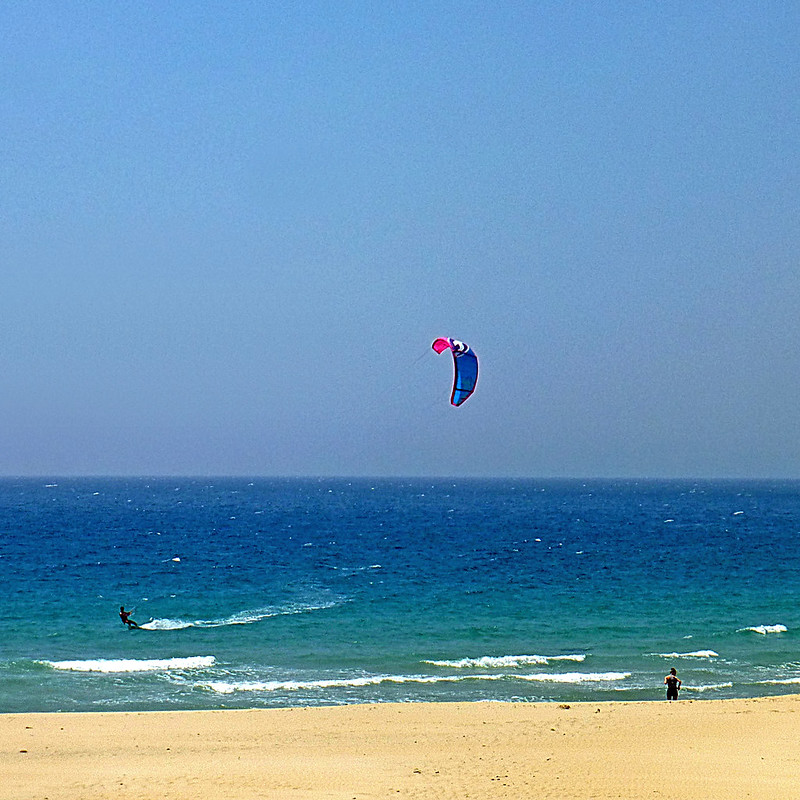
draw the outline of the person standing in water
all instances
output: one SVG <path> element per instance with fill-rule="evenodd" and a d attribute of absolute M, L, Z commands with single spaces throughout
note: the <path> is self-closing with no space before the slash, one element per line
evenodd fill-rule
<path fill-rule="evenodd" d="M 670 669 L 670 673 L 664 678 L 664 683 L 667 687 L 666 694 L 666 699 L 670 701 L 678 699 L 678 693 L 681 687 L 682 682 L 677 676 L 675 667 Z"/>
<path fill-rule="evenodd" d="M 125 607 L 121 605 L 119 614 L 121 621 L 129 627 L 127 628 L 137 628 L 140 626 L 135 621 L 130 618 L 130 616 L 133 612 L 133 610 L 129 611 L 125 611 Z"/>

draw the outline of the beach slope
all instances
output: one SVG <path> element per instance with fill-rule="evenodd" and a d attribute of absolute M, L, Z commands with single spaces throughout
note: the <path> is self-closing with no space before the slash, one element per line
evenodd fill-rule
<path fill-rule="evenodd" d="M 0 715 L 0 773 L 5 800 L 153 800 L 267 800 L 288 798 L 344 800 L 379 798 L 523 799 L 538 798 L 701 800 L 748 798 L 755 800 L 795 800 L 800 794 L 800 696 L 740 700 L 619 703 L 533 704 L 483 703 L 391 704 L 292 709 L 230 711 Z"/>

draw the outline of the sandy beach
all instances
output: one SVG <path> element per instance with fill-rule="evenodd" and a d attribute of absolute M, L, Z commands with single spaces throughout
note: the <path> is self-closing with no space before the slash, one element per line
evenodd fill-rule
<path fill-rule="evenodd" d="M 247 800 L 251 798 L 318 798 L 345 800 L 368 798 L 608 798 L 696 800 L 747 798 L 776 800 L 800 797 L 800 696 L 743 700 L 556 704 L 391 704 L 269 710 L 177 712 L 0 715 L 0 773 L 5 800 L 88 800 L 114 797 L 120 800 Z"/>

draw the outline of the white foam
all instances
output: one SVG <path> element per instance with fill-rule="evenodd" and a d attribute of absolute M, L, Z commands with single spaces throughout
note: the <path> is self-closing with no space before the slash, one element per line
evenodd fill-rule
<path fill-rule="evenodd" d="M 333 607 L 337 604 L 332 601 L 318 605 L 309 605 L 295 604 L 282 607 L 272 607 L 243 611 L 223 618 L 190 620 L 165 618 L 155 619 L 141 625 L 142 629 L 154 631 L 171 631 L 189 628 L 208 628 L 235 625 L 245 625 L 259 622 L 271 617 L 306 613 Z"/>
<path fill-rule="evenodd" d="M 699 650 L 691 652 L 679 653 L 675 652 L 671 653 L 664 653 L 654 654 L 664 658 L 668 658 L 672 659 L 677 658 L 714 658 L 719 657 L 718 653 L 712 650 Z"/>
<path fill-rule="evenodd" d="M 782 679 L 778 679 L 759 681 L 758 683 L 762 685 L 787 685 L 800 684 L 800 677 L 794 677 L 792 678 Z"/>
<path fill-rule="evenodd" d="M 253 681 L 231 682 L 218 681 L 202 682 L 195 685 L 201 688 L 207 688 L 219 693 L 228 694 L 238 691 L 290 691 L 370 686 L 386 683 L 409 684 L 429 684 L 443 682 L 454 682 L 475 679 L 497 680 L 505 676 L 444 676 L 440 677 L 430 676 L 385 675 L 334 679 L 325 679 L 310 681 L 267 681 L 263 682 Z"/>
<path fill-rule="evenodd" d="M 307 681 L 240 681 L 236 682 L 218 681 L 198 682 L 195 686 L 223 694 L 230 694 L 237 692 L 257 691 L 262 692 L 312 690 L 334 688 L 365 687 L 388 683 L 403 684 L 426 684 L 449 683 L 468 681 L 498 681 L 506 679 L 516 679 L 528 681 L 568 683 L 603 682 L 623 680 L 630 677 L 631 673 L 606 672 L 608 673 L 562 673 L 522 675 L 488 674 L 437 676 L 417 675 L 381 675 Z"/>
<path fill-rule="evenodd" d="M 183 620 L 163 618 L 164 619 L 154 619 L 146 623 L 140 625 L 139 627 L 146 630 L 162 631 L 183 629 L 195 626 L 195 623 Z"/>
<path fill-rule="evenodd" d="M 436 666 L 461 669 L 462 668 L 514 668 L 520 666 L 533 664 L 545 665 L 552 661 L 571 661 L 580 662 L 584 661 L 586 656 L 581 654 L 549 656 L 535 655 L 509 655 L 497 657 L 493 656 L 484 656 L 476 658 L 466 658 L 455 660 L 425 660 L 424 663 Z"/>
<path fill-rule="evenodd" d="M 546 673 L 527 675 L 521 675 L 513 676 L 523 680 L 541 682 L 572 683 L 599 682 L 609 682 L 623 680 L 631 677 L 631 673 L 613 672 L 606 672 L 602 673 Z"/>
<path fill-rule="evenodd" d="M 708 691 L 714 691 L 726 688 L 730 688 L 734 685 L 731 681 L 726 683 L 695 686 L 689 686 L 683 685 L 680 690 L 697 693 L 702 693 Z"/>
<path fill-rule="evenodd" d="M 56 661 L 40 661 L 36 663 L 44 664 L 58 670 L 81 672 L 121 673 L 163 671 L 195 669 L 206 668 L 212 666 L 216 660 L 214 656 L 195 656 L 191 657 L 177 657 L 165 659 L 149 659 L 145 660 L 129 659 L 107 659 Z"/>
<path fill-rule="evenodd" d="M 788 631 L 787 627 L 781 624 L 776 624 L 772 625 L 761 625 L 749 627 L 741 629 L 737 632 L 749 631 L 764 635 L 772 633 L 780 633 Z"/>

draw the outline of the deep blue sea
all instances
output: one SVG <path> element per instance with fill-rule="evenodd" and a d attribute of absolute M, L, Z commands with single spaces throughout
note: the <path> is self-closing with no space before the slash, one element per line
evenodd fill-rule
<path fill-rule="evenodd" d="M 393 701 L 589 701 L 663 699 L 663 676 L 674 665 L 683 683 L 682 699 L 744 697 L 795 692 L 800 688 L 800 482 L 275 479 L 0 479 L 0 712 L 197 709 L 298 706 Z M 141 630 L 127 630 L 118 617 L 119 606 L 133 607 Z"/>

